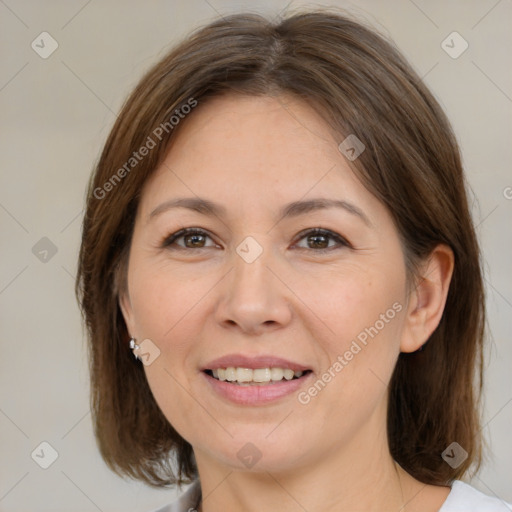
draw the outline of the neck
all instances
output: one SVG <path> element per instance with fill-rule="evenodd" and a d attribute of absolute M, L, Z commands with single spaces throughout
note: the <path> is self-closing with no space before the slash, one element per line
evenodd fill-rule
<path fill-rule="evenodd" d="M 215 512 L 227 510 L 243 510 L 248 512 L 278 509 L 282 512 L 296 512 L 302 510 L 320 510 L 324 512 L 356 511 L 377 512 L 384 510 L 404 512 L 410 489 L 410 477 L 392 460 L 387 444 L 386 431 L 376 436 L 373 430 L 373 437 L 369 437 L 360 432 L 349 446 L 330 446 L 322 453 L 318 452 L 301 463 L 297 462 L 292 467 L 276 469 L 258 464 L 250 471 L 242 471 L 232 466 L 220 465 L 218 460 L 209 458 L 204 452 L 196 451 L 196 456 L 201 484 L 203 500 L 199 512 Z"/>
<path fill-rule="evenodd" d="M 270 473 L 252 473 L 226 472 L 220 479 L 218 474 L 213 486 L 214 480 L 201 478 L 202 495 L 203 499 L 198 512 L 214 512 L 228 510 L 243 510 L 249 512 L 265 510 L 275 510 L 278 505 L 281 512 L 296 512 L 300 510 L 320 510 L 324 512 L 356 511 L 375 512 L 389 511 L 405 512 L 406 497 L 403 490 L 401 470 L 396 467 L 394 462 L 390 461 L 389 468 L 381 473 L 380 478 L 375 475 L 371 477 L 367 474 L 358 482 L 351 478 L 341 482 L 342 478 L 338 472 L 338 479 L 329 481 L 321 480 L 320 486 L 310 470 L 309 475 L 296 475 L 292 478 Z"/>

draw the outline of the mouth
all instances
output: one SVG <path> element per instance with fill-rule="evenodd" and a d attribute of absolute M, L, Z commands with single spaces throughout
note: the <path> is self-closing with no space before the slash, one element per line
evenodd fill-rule
<path fill-rule="evenodd" d="M 304 378 L 312 371 L 308 369 L 304 370 L 294 370 L 290 368 L 277 367 L 251 368 L 230 366 L 225 368 L 206 369 L 202 371 L 213 379 L 235 385 L 242 386 L 263 386 L 274 385 L 284 381 L 298 380 Z"/>
<path fill-rule="evenodd" d="M 228 354 L 206 363 L 200 370 L 209 391 L 216 397 L 233 404 L 245 406 L 263 406 L 277 403 L 297 393 L 299 389 L 306 387 L 312 378 L 314 373 L 313 369 L 298 362 L 270 354 L 242 354 Z"/>

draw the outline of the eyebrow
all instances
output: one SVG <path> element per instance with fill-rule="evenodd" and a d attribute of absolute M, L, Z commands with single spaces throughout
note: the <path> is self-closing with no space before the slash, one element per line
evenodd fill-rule
<path fill-rule="evenodd" d="M 338 200 L 323 198 L 314 198 L 316 199 L 305 200 L 292 202 L 282 207 L 279 213 L 279 219 L 295 217 L 316 211 L 332 208 L 340 208 L 355 216 L 359 217 L 367 226 L 373 227 L 372 223 L 360 208 L 353 204 L 343 200 Z M 204 215 L 210 216 L 225 217 L 227 212 L 226 207 L 207 199 L 196 197 L 189 197 L 187 198 L 177 198 L 166 201 L 155 208 L 148 216 L 148 222 L 156 216 L 166 211 L 176 208 L 186 208 Z"/>

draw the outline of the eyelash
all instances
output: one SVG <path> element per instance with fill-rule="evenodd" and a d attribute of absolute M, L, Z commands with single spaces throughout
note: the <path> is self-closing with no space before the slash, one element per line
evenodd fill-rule
<path fill-rule="evenodd" d="M 320 235 L 328 237 L 336 241 L 342 247 L 330 247 L 319 249 L 299 248 L 299 250 L 309 250 L 321 253 L 331 251 L 331 250 L 343 247 L 351 247 L 348 241 L 340 235 L 327 229 L 319 228 L 313 228 L 299 232 L 297 241 L 312 235 Z M 161 244 L 161 248 L 175 249 L 171 247 L 175 242 L 177 240 L 187 235 L 199 235 L 211 238 L 209 233 L 199 228 L 184 228 L 164 238 Z M 175 247 L 179 250 L 194 250 L 192 248 L 177 246 Z M 198 250 L 207 249 L 211 247 L 201 247 L 194 249 Z"/>

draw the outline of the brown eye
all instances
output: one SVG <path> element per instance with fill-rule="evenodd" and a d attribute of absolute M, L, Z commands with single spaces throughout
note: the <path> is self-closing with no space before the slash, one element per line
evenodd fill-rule
<path fill-rule="evenodd" d="M 348 242 L 342 237 L 336 233 L 332 232 L 332 231 L 319 228 L 315 228 L 307 231 L 300 234 L 300 240 L 307 239 L 307 247 L 299 247 L 302 249 L 312 249 L 318 252 L 339 248 L 339 246 L 349 246 Z M 335 242 L 334 245 L 329 246 L 329 242 Z"/>
<path fill-rule="evenodd" d="M 312 243 L 312 248 L 310 245 L 310 248 L 320 249 L 324 249 L 328 247 L 329 241 L 328 237 L 326 235 L 320 234 L 317 234 L 313 235 L 308 235 L 308 241 Z"/>
<path fill-rule="evenodd" d="M 160 246 L 168 248 L 191 249 L 201 249 L 214 246 L 215 244 L 207 246 L 205 241 L 210 237 L 208 233 L 202 230 L 195 228 L 185 228 L 171 235 L 164 240 Z M 183 240 L 183 243 L 177 243 L 179 240 Z"/>
<path fill-rule="evenodd" d="M 186 234 L 181 237 L 184 241 L 184 245 L 187 247 L 194 248 L 203 247 L 205 242 L 205 236 L 201 234 Z"/>

